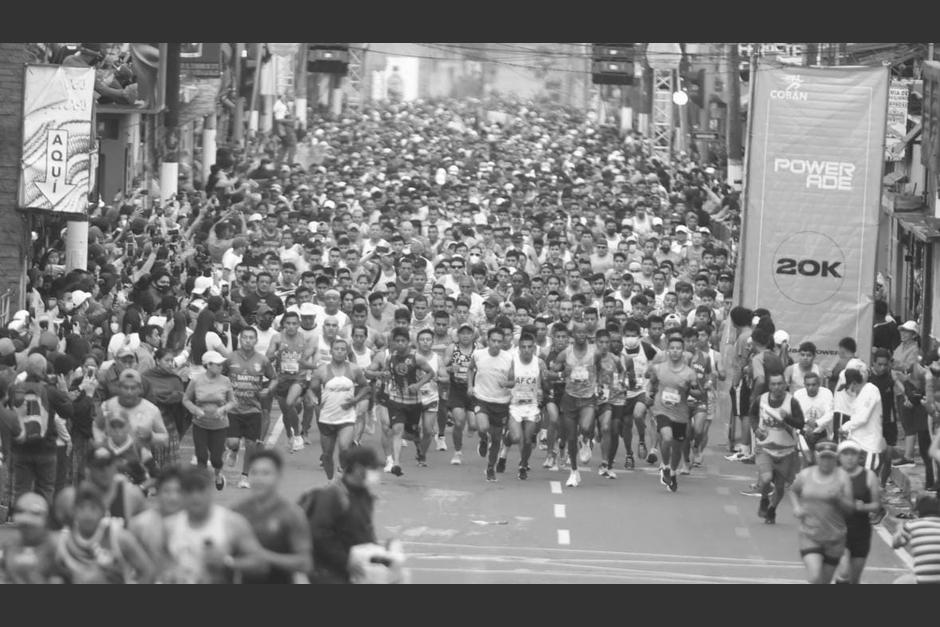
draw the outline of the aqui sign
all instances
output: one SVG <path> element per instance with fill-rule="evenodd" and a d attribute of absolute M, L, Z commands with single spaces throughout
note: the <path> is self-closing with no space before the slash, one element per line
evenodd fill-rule
<path fill-rule="evenodd" d="M 93 114 L 95 70 L 91 68 L 43 65 L 28 65 L 26 69 L 24 101 L 24 125 L 18 202 L 19 208 L 51 211 L 59 213 L 85 213 L 88 205 L 88 195 L 93 187 L 95 176 L 92 157 L 94 149 L 93 132 Z"/>

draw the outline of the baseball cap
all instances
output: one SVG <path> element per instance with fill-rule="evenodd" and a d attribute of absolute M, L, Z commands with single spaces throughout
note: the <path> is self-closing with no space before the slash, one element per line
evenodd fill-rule
<path fill-rule="evenodd" d="M 91 298 L 91 294 L 87 292 L 80 290 L 76 290 L 71 293 L 71 298 L 73 306 L 77 308 L 83 304 Z"/>
<path fill-rule="evenodd" d="M 26 320 L 29 316 L 29 312 L 26 310 L 19 310 L 13 315 L 12 320 Z"/>
<path fill-rule="evenodd" d="M 259 213 L 254 213 L 249 216 L 248 221 L 249 222 L 254 222 L 258 221 L 259 222 L 263 220 L 263 216 Z"/>
<path fill-rule="evenodd" d="M 274 310 L 270 306 L 263 302 L 258 304 L 255 313 L 256 317 L 269 313 L 274 313 Z"/>
<path fill-rule="evenodd" d="M 215 351 L 206 351 L 203 355 L 201 360 L 203 365 L 210 364 L 221 364 L 225 362 L 225 358 L 219 353 Z"/>
<path fill-rule="evenodd" d="M 844 440 L 839 443 L 837 449 L 837 453 L 841 454 L 844 451 L 848 450 L 857 452 L 861 452 L 860 446 L 855 442 L 851 440 Z"/>
<path fill-rule="evenodd" d="M 774 333 L 773 338 L 775 345 L 780 345 L 785 343 L 789 343 L 790 339 L 789 335 L 786 331 L 782 330 L 778 330 Z"/>
<path fill-rule="evenodd" d="M 137 354 L 130 346 L 124 345 L 117 351 L 115 357 L 119 360 L 125 357 L 131 356 L 136 358 Z"/>
<path fill-rule="evenodd" d="M 670 314 L 665 317 L 664 322 L 664 327 L 668 328 L 672 326 L 681 326 L 681 319 L 679 315 L 675 314 Z"/>
<path fill-rule="evenodd" d="M 651 221 L 652 226 L 663 226 L 663 221 L 662 219 L 658 217 L 654 217 Z"/>
<path fill-rule="evenodd" d="M 502 304 L 502 300 L 498 296 L 492 295 L 488 297 L 484 303 L 484 306 L 494 306 L 498 307 Z"/>
<path fill-rule="evenodd" d="M 834 442 L 828 441 L 821 441 L 815 445 L 815 451 L 817 455 L 837 456 L 838 452 L 838 447 Z"/>
<path fill-rule="evenodd" d="M 118 379 L 120 383 L 128 382 L 142 384 L 142 379 L 141 375 L 137 370 L 129 369 L 124 371 L 119 375 Z"/>
<path fill-rule="evenodd" d="M 195 279 L 194 286 L 191 293 L 202 295 L 213 286 L 213 281 L 211 277 L 200 276 Z"/>
<path fill-rule="evenodd" d="M 919 332 L 919 327 L 916 321 L 909 320 L 898 327 L 899 332 L 900 330 L 911 332 L 918 336 Z"/>
<path fill-rule="evenodd" d="M 711 235 L 711 230 L 707 227 L 701 226 L 696 230 L 700 233 L 708 235 Z"/>
<path fill-rule="evenodd" d="M 307 302 L 300 304 L 299 311 L 299 316 L 316 316 L 317 310 L 315 306 L 312 303 Z"/>
<path fill-rule="evenodd" d="M 733 281 L 733 274 L 729 272 L 721 272 L 718 276 L 718 281 L 724 280 Z"/>
<path fill-rule="evenodd" d="M 167 322 L 167 318 L 163 316 L 151 316 L 147 321 L 147 325 L 157 326 L 161 328 L 165 327 Z"/>
<path fill-rule="evenodd" d="M 467 323 L 463 323 L 457 328 L 458 333 L 464 330 L 464 329 L 468 329 L 472 331 L 474 330 L 474 328 L 471 324 Z"/>
<path fill-rule="evenodd" d="M 638 272 L 640 271 L 642 267 L 640 263 L 635 261 L 629 264 L 628 269 L 631 272 Z"/>
<path fill-rule="evenodd" d="M 675 233 L 680 233 L 691 234 L 691 232 L 686 226 L 682 225 L 677 225 L 675 228 Z"/>

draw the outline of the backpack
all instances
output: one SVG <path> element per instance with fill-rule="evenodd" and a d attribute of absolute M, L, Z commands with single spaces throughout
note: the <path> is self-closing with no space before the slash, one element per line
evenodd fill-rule
<path fill-rule="evenodd" d="M 53 425 L 53 421 L 46 403 L 46 392 L 44 383 L 33 381 L 24 381 L 13 386 L 13 392 L 10 396 L 10 408 L 16 413 L 21 430 L 16 438 L 17 442 L 30 444 L 38 442 L 44 439 Z M 17 406 L 14 401 L 21 393 L 24 401 Z"/>
<path fill-rule="evenodd" d="M 313 488 L 303 493 L 298 500 L 298 504 L 303 511 L 308 521 L 312 522 L 316 509 L 317 504 L 322 494 L 329 490 L 333 486 L 326 486 Z M 344 510 L 348 509 L 349 505 L 349 500 L 344 488 L 340 490 L 340 499 Z"/>

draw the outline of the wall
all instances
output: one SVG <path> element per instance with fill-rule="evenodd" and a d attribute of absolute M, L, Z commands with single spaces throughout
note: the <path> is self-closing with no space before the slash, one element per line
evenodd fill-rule
<path fill-rule="evenodd" d="M 15 291 L 12 304 L 14 309 L 20 308 L 24 298 L 21 284 L 24 274 L 29 232 L 25 215 L 16 211 L 19 165 L 21 157 L 24 66 L 27 60 L 25 45 L 21 43 L 0 43 L 0 295 L 12 287 Z"/>

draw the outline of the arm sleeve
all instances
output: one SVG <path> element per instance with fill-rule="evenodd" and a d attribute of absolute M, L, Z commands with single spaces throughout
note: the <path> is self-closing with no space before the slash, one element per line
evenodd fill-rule
<path fill-rule="evenodd" d="M 802 429 L 805 424 L 805 419 L 800 405 L 796 400 L 791 398 L 791 415 L 785 420 L 787 424 L 796 429 Z"/>

